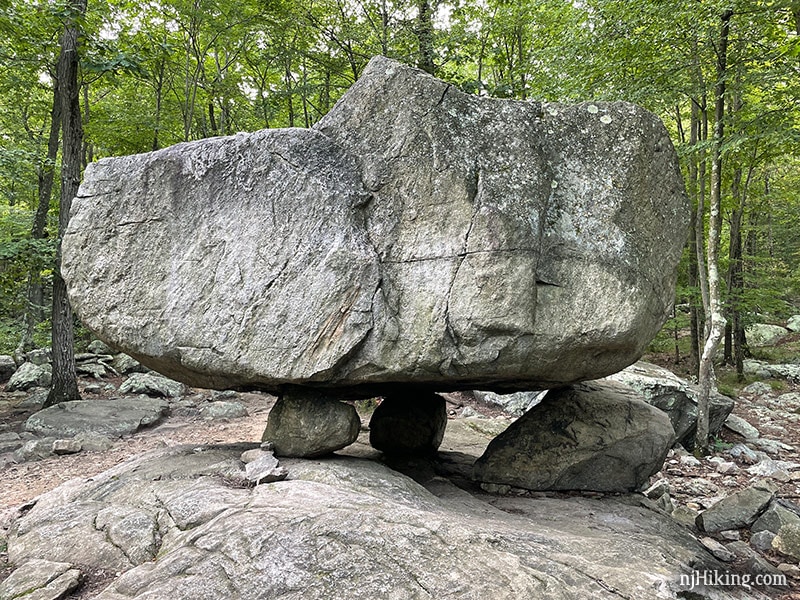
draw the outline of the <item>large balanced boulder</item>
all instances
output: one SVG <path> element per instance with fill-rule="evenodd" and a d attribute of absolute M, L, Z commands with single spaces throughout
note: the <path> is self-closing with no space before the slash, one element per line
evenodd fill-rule
<path fill-rule="evenodd" d="M 405 383 L 432 390 L 478 389 L 495 390 L 538 389 L 608 375 L 636 361 L 665 318 L 672 301 L 676 267 L 687 232 L 688 206 L 675 153 L 663 124 L 653 114 L 627 103 L 587 103 L 572 106 L 488 99 L 469 95 L 416 69 L 380 57 L 372 60 L 359 80 L 313 130 L 271 130 L 182 144 L 149 154 L 103 160 L 88 166 L 63 243 L 64 274 L 75 311 L 99 337 L 150 367 L 192 385 L 221 388 L 247 385 L 278 392 L 286 384 L 339 389 L 340 393 L 383 393 Z"/>
<path fill-rule="evenodd" d="M 540 404 L 532 408 L 494 439 L 475 463 L 474 476 L 480 482 L 512 486 L 532 490 L 587 490 L 603 492 L 623 492 L 637 490 L 655 473 L 659 471 L 674 440 L 674 431 L 666 414 L 643 401 L 634 390 L 618 383 L 605 381 L 584 383 L 549 391 Z"/>

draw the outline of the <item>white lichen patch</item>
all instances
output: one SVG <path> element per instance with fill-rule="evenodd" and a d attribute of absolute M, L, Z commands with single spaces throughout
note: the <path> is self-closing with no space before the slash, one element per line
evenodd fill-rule
<path fill-rule="evenodd" d="M 597 114 L 599 110 L 599 109 L 596 105 L 592 104 L 591 104 L 587 106 L 587 111 L 591 114 Z"/>
<path fill-rule="evenodd" d="M 610 124 L 613 120 L 611 116 L 607 114 L 604 115 L 600 117 L 600 121 L 605 124 Z"/>

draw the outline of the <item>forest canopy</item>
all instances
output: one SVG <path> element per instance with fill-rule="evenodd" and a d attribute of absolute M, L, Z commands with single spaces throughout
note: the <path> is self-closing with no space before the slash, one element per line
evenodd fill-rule
<path fill-rule="evenodd" d="M 417 66 L 471 94 L 541 101 L 623 100 L 638 103 L 661 116 L 679 153 L 695 216 L 679 277 L 675 318 L 669 325 L 691 327 L 695 373 L 708 331 L 703 325 L 714 304 L 709 296 L 706 240 L 714 227 L 714 183 L 718 174 L 720 303 L 727 321 L 726 355 L 731 362 L 746 349 L 743 328 L 756 321 L 778 321 L 800 311 L 800 238 L 797 227 L 800 205 L 800 0 L 636 0 L 174 0 L 89 2 L 85 12 L 69 1 L 4 0 L 0 18 L 0 183 L 0 354 L 49 344 L 50 293 L 58 231 L 60 150 L 58 140 L 57 65 L 65 22 L 79 27 L 79 96 L 83 130 L 82 166 L 101 157 L 145 152 L 184 141 L 273 127 L 309 127 L 319 120 L 358 77 L 370 58 L 378 53 Z"/>

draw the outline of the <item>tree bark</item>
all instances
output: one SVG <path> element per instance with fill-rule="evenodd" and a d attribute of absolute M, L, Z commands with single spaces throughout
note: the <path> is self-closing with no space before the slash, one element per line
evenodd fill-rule
<path fill-rule="evenodd" d="M 79 97 L 80 92 L 78 78 L 78 53 L 80 29 L 76 18 L 85 14 L 88 0 L 74 0 L 69 4 L 70 14 L 67 18 L 62 36 L 57 72 L 62 120 L 62 156 L 59 234 L 53 288 L 53 313 L 52 336 L 53 374 L 52 384 L 44 406 L 49 406 L 61 402 L 80 399 L 76 377 L 74 351 L 73 316 L 66 292 L 66 287 L 60 273 L 61 255 L 61 239 L 68 223 L 72 200 L 77 194 L 81 172 L 83 136 Z"/>
<path fill-rule="evenodd" d="M 720 294 L 719 255 L 721 224 L 721 203 L 722 163 L 721 148 L 724 135 L 725 100 L 728 38 L 733 11 L 725 10 L 721 16 L 719 43 L 717 51 L 717 81 L 715 91 L 715 123 L 712 150 L 712 163 L 709 229 L 707 245 L 709 308 L 707 334 L 700 363 L 699 375 L 700 393 L 697 410 L 697 427 L 695 439 L 695 455 L 706 455 L 709 450 L 709 398 L 715 383 L 713 360 L 725 329 L 726 322 L 723 312 Z"/>
<path fill-rule="evenodd" d="M 435 74 L 433 32 L 432 15 L 432 9 L 430 0 L 418 0 L 417 5 L 418 10 L 416 31 L 415 32 L 418 39 L 418 46 L 419 50 L 418 61 L 418 67 L 431 75 Z"/>

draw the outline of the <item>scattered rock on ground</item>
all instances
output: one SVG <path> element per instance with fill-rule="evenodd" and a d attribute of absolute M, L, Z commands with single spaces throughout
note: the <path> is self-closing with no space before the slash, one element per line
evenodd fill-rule
<path fill-rule="evenodd" d="M 709 508 L 699 514 L 696 523 L 699 530 L 711 533 L 719 532 L 724 530 L 748 527 L 754 523 L 767 507 L 773 498 L 774 491 L 769 485 L 757 484 L 732 494 L 722 499 Z"/>
<path fill-rule="evenodd" d="M 726 419 L 724 424 L 726 428 L 744 437 L 746 441 L 751 441 L 760 437 L 759 431 L 743 418 L 731 413 Z"/>
<path fill-rule="evenodd" d="M 175 398 L 181 396 L 185 390 L 185 386 L 181 383 L 160 375 L 152 373 L 134 373 L 120 386 L 119 392 L 123 394 L 145 394 L 149 396 L 169 398 Z"/>
<path fill-rule="evenodd" d="M 83 433 L 89 433 L 112 437 L 118 437 L 132 433 L 140 429 L 157 423 L 168 411 L 169 405 L 165 400 L 142 396 L 135 398 L 121 398 L 105 400 L 85 400 L 60 403 L 35 413 L 26 421 L 25 430 L 36 434 L 71 438 Z"/>
<path fill-rule="evenodd" d="M 616 382 L 604 381 L 586 383 L 549 391 L 542 402 L 520 418 L 490 443 L 485 452 L 475 464 L 475 479 L 481 482 L 510 485 L 531 490 L 565 490 L 632 491 L 640 488 L 650 476 L 659 470 L 674 439 L 674 431 L 667 414 L 643 401 L 633 389 Z"/>
<path fill-rule="evenodd" d="M 787 323 L 786 328 L 793 332 L 800 332 L 800 315 L 794 315 L 789 318 Z"/>
<path fill-rule="evenodd" d="M 279 397 L 269 414 L 267 425 L 262 440 L 273 443 L 276 456 L 289 457 L 313 457 L 322 456 L 343 448 L 356 440 L 361 424 L 360 419 L 353 405 L 331 398 L 324 393 L 299 389 L 286 392 Z"/>
<path fill-rule="evenodd" d="M 775 538 L 773 540 L 773 548 L 782 554 L 790 557 L 796 560 L 800 560 L 800 524 L 789 523 L 782 526 Z"/>
<path fill-rule="evenodd" d="M 778 500 L 773 500 L 770 504 L 767 509 L 753 524 L 750 529 L 753 534 L 765 530 L 777 534 L 782 526 L 786 524 L 790 524 L 800 525 L 800 515 L 784 506 Z"/>
<path fill-rule="evenodd" d="M 88 352 L 98 355 L 114 355 L 114 350 L 104 342 L 96 339 L 88 344 L 87 348 Z"/>
<path fill-rule="evenodd" d="M 31 362 L 26 362 L 19 366 L 19 367 L 9 379 L 5 389 L 8 392 L 20 390 L 29 390 L 34 387 L 49 387 L 52 377 L 52 367 L 48 364 L 37 365 Z"/>
<path fill-rule="evenodd" d="M 410 391 L 400 394 L 387 395 L 373 413 L 369 423 L 370 435 L 370 444 L 375 448 L 389 455 L 424 455 L 436 452 L 442 441 L 447 423 L 446 401 L 436 393 Z"/>
<path fill-rule="evenodd" d="M 247 408 L 240 402 L 219 400 L 211 402 L 203 405 L 200 409 L 200 415 L 204 418 L 215 420 L 218 419 L 232 419 L 247 416 Z"/>
<path fill-rule="evenodd" d="M 115 355 L 112 365 L 117 372 L 122 375 L 126 375 L 134 373 L 144 373 L 149 370 L 132 357 L 123 353 Z"/>

